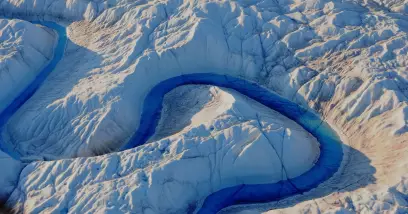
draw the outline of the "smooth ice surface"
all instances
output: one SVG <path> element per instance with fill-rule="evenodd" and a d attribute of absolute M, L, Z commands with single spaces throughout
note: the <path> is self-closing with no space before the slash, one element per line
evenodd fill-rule
<path fill-rule="evenodd" d="M 2 151 L 0 151 L 0 163 L 1 167 L 0 182 L 0 200 L 5 201 L 3 200 L 7 200 L 10 195 L 17 185 L 19 177 L 19 175 L 24 166 L 20 161 L 14 159 L 9 155 L 6 153 Z"/>

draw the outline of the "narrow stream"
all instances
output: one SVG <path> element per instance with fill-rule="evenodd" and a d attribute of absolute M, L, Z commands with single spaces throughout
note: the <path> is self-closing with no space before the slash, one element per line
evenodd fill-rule
<path fill-rule="evenodd" d="M 19 108 L 33 95 L 45 80 L 50 73 L 54 70 L 58 63 L 63 57 L 65 50 L 66 42 L 67 44 L 66 28 L 53 22 L 31 22 L 34 24 L 39 24 L 54 30 L 58 35 L 58 40 L 55 46 L 54 51 L 54 55 L 50 62 L 43 69 L 31 83 L 25 88 L 23 92 L 12 101 L 0 114 L 0 149 L 7 153 L 15 159 L 19 159 L 18 155 L 10 148 L 6 148 L 1 137 L 2 128 Z"/>
<path fill-rule="evenodd" d="M 181 85 L 196 84 L 213 85 L 221 87 L 233 89 L 278 112 L 295 121 L 314 136 L 320 142 L 320 156 L 316 164 L 307 172 L 295 178 L 270 184 L 246 185 L 239 185 L 217 191 L 207 197 L 199 213 L 215 213 L 224 208 L 236 204 L 259 203 L 275 201 L 311 190 L 331 177 L 337 171 L 341 164 L 343 157 L 342 143 L 339 137 L 331 127 L 317 115 L 300 106 L 253 82 L 231 76 L 208 73 L 198 73 L 196 74 L 187 74 L 168 79 L 160 83 L 153 88 L 145 98 L 141 117 L 139 127 L 129 142 L 121 150 L 133 148 L 144 144 L 154 133 L 160 118 L 164 95 L 173 89 Z"/>
<path fill-rule="evenodd" d="M 159 120 L 161 111 L 163 98 L 166 93 L 179 86 L 190 84 L 200 84 L 213 85 L 233 89 L 282 114 L 295 121 L 314 136 L 316 137 L 320 144 L 320 156 L 316 164 L 307 172 L 297 177 L 292 179 L 269 184 L 247 185 L 240 185 L 227 188 L 215 192 L 207 197 L 198 213 L 215 213 L 223 208 L 236 204 L 257 203 L 275 201 L 311 190 L 332 176 L 337 171 L 341 164 L 343 157 L 342 142 L 333 129 L 317 115 L 298 105 L 288 100 L 281 97 L 275 93 L 252 82 L 242 79 L 230 76 L 207 73 L 199 73 L 183 75 L 165 80 L 154 87 L 150 92 L 145 99 L 139 127 L 131 139 L 121 150 L 124 150 L 142 145 L 154 134 L 156 126 Z M 66 29 L 58 24 L 51 22 L 39 22 L 38 24 L 54 29 L 59 35 L 53 58 L 50 62 L 40 73 L 36 78 L 4 111 L 0 113 L 0 127 L 7 123 L 9 119 L 35 92 L 54 69 L 63 56 L 67 40 Z M 1 137 L 0 142 L 1 149 L 16 158 L 16 156 L 11 149 L 4 148 Z"/>

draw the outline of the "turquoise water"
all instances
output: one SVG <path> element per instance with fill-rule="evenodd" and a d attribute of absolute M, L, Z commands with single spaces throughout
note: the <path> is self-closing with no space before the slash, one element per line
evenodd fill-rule
<path fill-rule="evenodd" d="M 182 85 L 193 84 L 200 84 L 213 85 L 233 89 L 282 114 L 295 121 L 317 138 L 320 143 L 320 156 L 315 166 L 307 172 L 293 179 L 270 184 L 248 185 L 240 185 L 220 190 L 208 196 L 200 210 L 199 213 L 214 213 L 225 207 L 237 204 L 269 202 L 282 199 L 286 197 L 305 192 L 316 187 L 321 183 L 331 177 L 339 168 L 343 157 L 342 144 L 339 138 L 326 122 L 322 121 L 319 116 L 296 104 L 283 98 L 271 91 L 260 86 L 255 83 L 242 79 L 224 75 L 220 75 L 208 73 L 183 75 L 165 80 L 154 87 L 147 96 L 145 100 L 139 127 L 131 139 L 121 150 L 124 150 L 142 145 L 154 134 L 156 126 L 159 120 L 161 111 L 163 98 L 165 94 L 174 88 Z M 54 69 L 63 56 L 67 40 L 65 28 L 53 22 L 39 22 L 37 23 L 53 29 L 57 32 L 59 36 L 53 59 L 40 73 L 36 78 L 0 115 L 0 127 L 7 123 L 9 119 L 35 92 L 47 77 Z M 18 158 L 16 154 L 6 148 L 0 148 L 15 158 Z M 4 146 L 0 139 L 0 145 Z"/>

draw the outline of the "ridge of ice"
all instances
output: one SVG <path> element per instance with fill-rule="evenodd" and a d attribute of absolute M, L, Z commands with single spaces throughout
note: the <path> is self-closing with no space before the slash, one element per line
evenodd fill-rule
<path fill-rule="evenodd" d="M 179 87 L 167 94 L 164 100 L 165 109 L 161 124 L 173 121 L 170 117 L 184 117 L 191 118 L 191 125 L 171 136 L 126 151 L 95 157 L 31 163 L 22 172 L 20 181 L 10 200 L 18 205 L 17 210 L 28 213 L 47 212 L 61 212 L 65 210 L 75 213 L 82 213 L 86 212 L 97 213 L 112 211 L 124 213 L 128 212 L 139 213 L 147 212 L 162 213 L 186 213 L 194 211 L 198 203 L 211 193 L 226 187 L 242 184 L 254 184 L 271 183 L 296 177 L 310 169 L 319 156 L 319 144 L 316 139 L 299 125 L 275 111 L 269 109 L 234 91 L 215 87 L 189 85 Z M 178 113 L 178 106 L 183 101 L 192 102 L 191 108 Z M 158 128 L 156 135 L 166 135 L 166 129 Z M 109 208 L 103 205 L 107 199 Z M 213 115 L 207 118 L 202 115 Z M 208 97 L 204 102 L 202 97 Z"/>
<path fill-rule="evenodd" d="M 110 142 L 125 143 L 137 128 L 142 99 L 149 89 L 162 80 L 170 77 L 203 70 L 218 73 L 226 73 L 255 81 L 304 106 L 315 110 L 343 133 L 352 147 L 368 157 L 371 165 L 375 167 L 374 184 L 364 189 L 366 198 L 372 198 L 383 188 L 392 187 L 406 175 L 408 126 L 408 111 L 407 36 L 408 26 L 406 0 L 349 1 L 345 0 L 271 1 L 264 0 L 210 1 L 101 1 L 4 1 L 0 3 L 0 12 L 10 17 L 14 16 L 37 17 L 49 19 L 80 20 L 69 24 L 68 29 L 71 41 L 68 45 L 67 55 L 42 87 L 11 120 L 2 136 L 23 155 L 55 155 L 59 158 L 94 154 L 92 149 Z M 369 178 L 372 171 L 359 166 L 360 156 L 349 154 L 357 167 L 347 165 L 340 177 L 345 180 L 340 185 L 325 187 L 335 189 L 350 185 L 362 188 L 361 180 L 372 182 Z M 327 198 L 338 199 L 343 203 L 326 204 L 325 200 L 317 200 L 315 212 L 325 212 L 339 205 L 341 210 L 353 211 L 345 193 L 340 194 L 332 193 Z M 388 210 L 400 210 L 402 206 L 373 205 L 375 200 L 371 199 L 361 203 L 368 212 L 384 212 Z M 295 209 L 300 213 L 307 204 L 301 204 Z M 359 190 L 350 190 L 350 195 L 359 195 Z M 272 203 L 265 207 L 276 208 L 276 204 Z"/>
<path fill-rule="evenodd" d="M 29 22 L 18 20 L 14 20 L 0 19 L 0 39 L 1 43 L 0 48 L 0 83 L 1 87 L 0 94 L 0 112 L 1 112 L 24 90 L 33 80 L 44 65 L 52 58 L 55 36 L 53 32 L 34 25 Z"/>

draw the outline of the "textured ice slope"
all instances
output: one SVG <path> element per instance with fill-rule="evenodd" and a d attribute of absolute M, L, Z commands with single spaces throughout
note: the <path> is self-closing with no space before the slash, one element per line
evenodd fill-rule
<path fill-rule="evenodd" d="M 0 83 L 1 87 L 0 94 L 0 113 L 28 86 L 41 70 L 42 67 L 52 58 L 55 36 L 52 30 L 48 30 L 25 21 L 19 20 L 14 20 L 0 19 Z"/>
<path fill-rule="evenodd" d="M 28 22 L 20 20 L 16 20 L 0 19 L 0 84 L 1 88 L 0 93 L 0 113 L 26 88 L 41 70 L 53 55 L 54 39 L 55 35 L 52 31 L 34 25 Z M 0 200 L 8 199 L 7 198 L 18 182 L 18 176 L 24 164 L 14 159 L 4 152 L 0 151 L 0 163 L 1 167 L 0 180 Z"/>
<path fill-rule="evenodd" d="M 280 4 L 268 1 L 207 2 L 201 1 L 195 3 L 174 1 L 162 2 L 151 1 L 147 2 L 140 1 L 135 5 L 123 2 L 118 5 L 113 4 L 92 22 L 75 22 L 68 28 L 71 39 L 66 57 L 42 88 L 10 122 L 2 135 L 8 144 L 14 144 L 21 155 L 50 156 L 54 155 L 65 157 L 92 155 L 95 150 L 108 144 L 117 145 L 124 144 L 137 128 L 141 102 L 150 88 L 164 79 L 182 74 L 202 71 L 242 76 L 266 85 L 288 98 L 314 108 L 330 118 L 338 118 L 341 129 L 351 129 L 374 122 L 371 118 L 393 110 L 396 120 L 386 124 L 393 124 L 385 129 L 374 124 L 366 127 L 377 127 L 373 133 L 383 133 L 399 136 L 406 133 L 405 92 L 400 90 L 405 84 L 405 75 L 402 71 L 404 63 L 405 20 L 400 16 L 378 12 L 369 5 L 326 1 L 290 3 L 283 0 Z M 25 9 L 34 12 L 42 5 L 36 5 Z M 395 68 L 392 73 L 384 68 L 388 65 Z M 35 126 L 27 126 L 27 121 L 34 121 Z M 384 56 L 382 61 L 376 62 L 379 54 Z M 7 11 L 14 11 L 11 2 Z M 24 7 L 18 4 L 18 11 Z M 68 5 L 74 10 L 74 5 Z"/>
<path fill-rule="evenodd" d="M 37 4 L 32 1 L 3 1 L 0 6 L 6 14 L 20 16 L 33 15 L 41 17 L 83 21 L 71 23 L 68 28 L 71 41 L 68 45 L 67 54 L 50 78 L 25 106 L 12 118 L 2 136 L 24 156 L 28 155 L 67 157 L 94 154 L 94 149 L 110 143 L 114 146 L 124 144 L 136 129 L 144 95 L 157 83 L 167 78 L 185 73 L 199 72 L 226 73 L 250 79 L 270 88 L 285 97 L 315 110 L 343 132 L 352 147 L 364 155 L 350 154 L 350 160 L 337 180 L 337 184 L 326 185 L 321 191 L 330 190 L 329 197 L 298 205 L 307 206 L 316 203 L 316 212 L 323 212 L 338 206 L 354 212 L 362 211 L 353 204 L 361 203 L 368 212 L 382 212 L 395 206 L 370 206 L 378 202 L 375 191 L 395 186 L 407 172 L 408 158 L 405 154 L 408 150 L 407 36 L 408 26 L 406 1 L 347 1 L 311 0 L 279 1 L 257 0 L 217 1 L 180 1 L 176 0 L 156 1 L 43 1 Z M 276 204 L 256 205 L 256 209 L 263 211 L 273 208 L 293 205 L 302 200 L 312 199 L 322 195 L 316 194 L 309 197 L 289 199 Z M 358 201 L 359 187 L 364 187 L 366 201 Z M 399 193 L 406 197 L 406 192 L 398 189 Z M 365 163 L 371 164 L 375 169 L 370 169 Z"/>
<path fill-rule="evenodd" d="M 155 142 L 122 152 L 96 157 L 33 163 L 27 166 L 22 173 L 19 185 L 10 200 L 18 205 L 19 210 L 28 213 L 50 212 L 91 213 L 113 212 L 128 213 L 189 213 L 198 208 L 199 202 L 211 193 L 223 188 L 243 184 L 254 184 L 271 183 L 296 177 L 310 169 L 319 156 L 319 145 L 315 138 L 296 123 L 277 113 L 236 92 L 215 87 L 191 85 L 179 87 L 167 94 L 164 100 L 164 111 L 156 136 L 167 137 Z"/>

